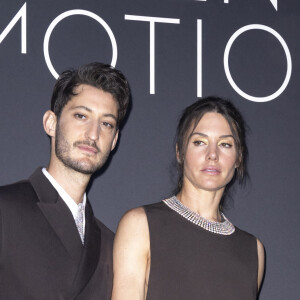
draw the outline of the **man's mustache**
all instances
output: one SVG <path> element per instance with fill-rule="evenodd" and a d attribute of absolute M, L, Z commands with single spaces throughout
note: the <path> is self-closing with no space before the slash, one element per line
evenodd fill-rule
<path fill-rule="evenodd" d="M 73 143 L 73 147 L 75 147 L 81 145 L 87 145 L 87 146 L 95 148 L 98 151 L 96 152 L 100 152 L 100 148 L 96 145 L 96 142 L 91 142 L 87 140 L 85 141 L 77 141 Z"/>

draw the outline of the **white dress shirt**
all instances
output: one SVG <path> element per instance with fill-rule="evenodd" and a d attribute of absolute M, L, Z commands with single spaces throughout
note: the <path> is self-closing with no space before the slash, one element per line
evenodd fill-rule
<path fill-rule="evenodd" d="M 73 216 L 75 223 L 75 217 L 76 219 L 78 209 L 78 205 L 76 203 L 70 196 L 58 183 L 53 177 L 46 169 L 47 168 L 43 168 L 42 171 L 43 173 L 53 186 L 56 190 L 67 206 L 70 210 Z M 86 193 L 84 193 L 82 204 L 84 208 L 84 213 L 85 211 L 86 203 Z M 85 232 L 85 213 L 83 215 L 83 235 Z"/>

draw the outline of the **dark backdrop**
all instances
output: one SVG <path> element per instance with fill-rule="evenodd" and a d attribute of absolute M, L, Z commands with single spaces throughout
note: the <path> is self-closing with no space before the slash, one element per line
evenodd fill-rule
<path fill-rule="evenodd" d="M 122 70 L 129 79 L 133 94 L 133 103 L 129 118 L 122 131 L 118 147 L 104 172 L 95 177 L 88 192 L 96 214 L 110 229 L 115 230 L 119 219 L 126 210 L 144 204 L 158 201 L 170 194 L 174 186 L 174 174 L 170 171 L 174 154 L 173 140 L 178 117 L 183 108 L 195 101 L 197 96 L 217 95 L 230 98 L 242 112 L 251 129 L 248 139 L 250 155 L 249 168 L 251 181 L 245 189 L 237 188 L 233 203 L 226 214 L 239 227 L 252 233 L 261 239 L 267 252 L 266 276 L 260 299 L 276 300 L 289 299 L 300 299 L 299 271 L 300 233 L 299 218 L 300 204 L 297 187 L 300 175 L 299 158 L 300 137 L 299 130 L 299 78 L 300 48 L 299 35 L 300 21 L 299 14 L 300 0 L 153 0 L 149 1 L 127 0 L 26 0 L 0 1 L 0 101 L 1 109 L 0 128 L 1 146 L 0 155 L 1 161 L 0 184 L 7 184 L 29 176 L 38 165 L 46 166 L 49 158 L 49 140 L 42 129 L 42 114 L 50 107 L 50 99 L 55 79 L 52 73 L 93 61 L 116 62 L 116 67 Z M 50 61 L 46 60 L 48 52 Z M 46 45 L 43 49 L 46 35 Z M 115 38 L 116 44 L 112 47 Z"/>

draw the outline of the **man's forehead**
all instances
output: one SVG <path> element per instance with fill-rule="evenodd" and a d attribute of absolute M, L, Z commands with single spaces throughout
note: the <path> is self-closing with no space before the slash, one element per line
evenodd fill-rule
<path fill-rule="evenodd" d="M 94 90 L 103 92 L 103 93 L 111 96 L 114 101 L 118 104 L 118 102 L 114 95 L 111 93 L 102 89 L 103 88 L 98 87 L 88 84 L 83 83 L 78 85 L 74 88 L 73 93 L 75 94 L 71 99 L 76 96 L 78 96 L 82 93 L 86 91 L 89 91 Z"/>
<path fill-rule="evenodd" d="M 88 84 L 83 84 L 83 83 L 78 85 L 74 88 L 74 92 L 77 94 L 81 93 L 85 90 L 92 88 L 98 89 L 99 90 L 103 90 L 101 89 Z"/>
<path fill-rule="evenodd" d="M 116 111 L 114 114 L 118 112 L 118 103 L 113 96 L 109 93 L 97 88 L 90 85 L 85 84 L 81 84 L 75 88 L 74 93 L 75 95 L 71 97 L 62 110 L 68 110 L 68 111 L 76 109 L 83 109 L 90 112 L 96 111 L 100 109 L 105 111 L 106 110 L 112 113 L 111 110 Z"/>

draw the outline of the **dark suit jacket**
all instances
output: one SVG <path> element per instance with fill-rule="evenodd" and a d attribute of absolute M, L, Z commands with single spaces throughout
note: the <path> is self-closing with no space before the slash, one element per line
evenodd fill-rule
<path fill-rule="evenodd" d="M 109 300 L 111 296 L 112 282 L 112 255 L 113 233 L 94 217 L 90 204 L 87 200 L 86 215 L 85 246 L 82 245 L 73 217 L 69 209 L 39 168 L 28 180 L 26 180 L 0 188 L 0 300 L 51 300 L 62 299 L 91 300 Z"/>

